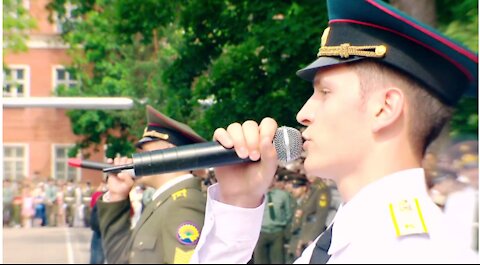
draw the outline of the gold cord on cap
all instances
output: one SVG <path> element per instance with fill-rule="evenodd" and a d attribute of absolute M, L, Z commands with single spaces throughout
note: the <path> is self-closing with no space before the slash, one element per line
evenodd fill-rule
<path fill-rule="evenodd" d="M 344 43 L 339 46 L 324 46 L 320 47 L 317 57 L 326 56 L 338 56 L 342 58 L 349 58 L 350 55 L 368 57 L 379 58 L 383 57 L 386 53 L 387 49 L 385 45 L 380 45 L 358 46 L 352 46 L 348 43 Z"/>
<path fill-rule="evenodd" d="M 155 137 L 163 140 L 167 140 L 169 139 L 169 135 L 167 134 L 160 133 L 156 131 L 147 131 L 147 128 L 145 128 L 144 132 L 143 137 Z"/>

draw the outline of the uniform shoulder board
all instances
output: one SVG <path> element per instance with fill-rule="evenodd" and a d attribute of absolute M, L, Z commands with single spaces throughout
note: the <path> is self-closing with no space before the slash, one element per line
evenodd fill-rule
<path fill-rule="evenodd" d="M 399 237 L 415 234 L 428 234 L 428 232 L 423 216 L 418 199 L 416 198 L 409 199 L 405 199 L 390 203 L 389 205 L 391 218 L 396 232 L 396 236 Z"/>

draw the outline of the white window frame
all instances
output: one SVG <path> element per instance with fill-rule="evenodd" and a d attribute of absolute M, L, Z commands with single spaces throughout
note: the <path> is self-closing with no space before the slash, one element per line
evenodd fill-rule
<path fill-rule="evenodd" d="M 14 148 L 17 147 L 22 147 L 24 152 L 23 151 L 23 156 L 22 160 L 23 162 L 23 166 L 22 179 L 17 179 L 16 175 L 14 175 L 14 179 L 10 178 L 9 179 L 13 181 L 14 180 L 20 180 L 28 178 L 29 166 L 29 145 L 25 143 L 4 143 L 3 145 L 2 154 L 3 152 L 3 157 L 2 164 L 3 170 L 2 174 L 4 179 L 8 177 L 5 173 L 5 171 L 4 164 L 6 160 L 13 161 L 18 161 L 15 159 L 11 158 L 7 158 L 5 155 L 4 149 L 10 147 Z"/>
<path fill-rule="evenodd" d="M 61 65 L 54 65 L 52 68 L 52 82 L 53 88 L 52 86 L 52 91 L 55 92 L 58 86 L 61 84 L 65 85 L 68 88 L 70 88 L 70 84 L 73 84 L 77 86 L 79 85 L 79 81 L 77 80 L 71 80 L 70 77 L 70 73 L 67 71 L 65 66 Z M 60 83 L 59 85 L 58 79 L 57 70 L 65 70 L 65 71 L 66 76 L 68 76 L 68 81 L 65 82 L 67 83 Z"/>
<path fill-rule="evenodd" d="M 30 97 L 30 85 L 31 81 L 30 72 L 30 67 L 29 65 L 17 64 L 12 64 L 7 66 L 7 69 L 3 69 L 2 75 L 3 79 L 2 94 L 3 97 L 13 98 L 18 97 Z M 23 83 L 24 89 L 23 96 L 19 96 L 15 88 L 15 93 L 5 94 L 4 87 L 7 83 L 9 77 L 6 74 L 6 70 L 14 71 L 19 69 L 24 70 L 24 78 Z M 17 81 L 15 76 L 15 78 L 10 81 Z"/>
<path fill-rule="evenodd" d="M 67 149 L 74 146 L 74 144 L 52 144 L 51 152 L 52 162 L 52 174 L 51 174 L 53 179 L 57 179 L 57 163 L 59 159 L 58 159 L 56 154 L 57 148 L 65 148 Z M 75 171 L 76 176 L 74 178 L 74 182 L 77 182 L 81 180 L 81 172 L 80 168 L 76 168 Z M 67 177 L 63 180 L 68 181 L 68 168 L 70 167 L 68 164 L 68 156 L 65 156 L 67 157 L 61 159 L 65 159 L 66 170 L 67 170 L 65 177 Z"/>

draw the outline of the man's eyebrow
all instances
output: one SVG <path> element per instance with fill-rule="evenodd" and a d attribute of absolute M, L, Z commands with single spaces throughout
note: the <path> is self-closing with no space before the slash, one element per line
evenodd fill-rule
<path fill-rule="evenodd" d="M 319 75 L 319 77 L 316 77 L 313 82 L 313 88 L 328 87 L 332 87 L 331 82 L 327 81 L 329 80 L 323 76 Z"/>
<path fill-rule="evenodd" d="M 313 87 L 316 88 L 320 87 L 323 83 L 323 78 L 318 76 L 314 78 Z"/>

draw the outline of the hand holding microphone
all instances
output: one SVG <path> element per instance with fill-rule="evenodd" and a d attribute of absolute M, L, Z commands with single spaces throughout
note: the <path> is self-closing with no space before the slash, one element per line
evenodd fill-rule
<path fill-rule="evenodd" d="M 135 177 L 139 177 L 177 171 L 188 171 L 198 169 L 243 163 L 252 162 L 249 158 L 240 158 L 234 150 L 223 147 L 220 143 L 213 141 L 182 146 L 166 149 L 152 151 L 148 152 L 136 153 L 132 155 L 133 163 L 122 165 L 103 168 L 104 173 L 115 172 L 123 170 L 133 169 Z M 302 139 L 299 131 L 290 127 L 281 127 L 275 133 L 273 141 L 279 161 L 288 162 L 296 159 L 300 157 L 302 150 Z"/>
<path fill-rule="evenodd" d="M 276 121 L 270 118 L 266 118 L 259 124 L 253 121 L 246 121 L 242 125 L 235 123 L 228 126 L 227 129 L 217 129 L 214 137 L 226 147 L 234 147 L 241 158 L 249 157 L 255 159 L 261 157 L 259 161 L 254 163 L 249 163 L 239 166 L 223 167 L 215 169 L 215 175 L 218 182 L 218 186 L 216 199 L 224 203 L 244 208 L 256 208 L 260 205 L 265 194 L 272 183 L 278 165 L 277 161 L 288 162 L 300 157 L 302 152 L 302 138 L 300 132 L 292 128 L 281 127 L 277 129 Z"/>

